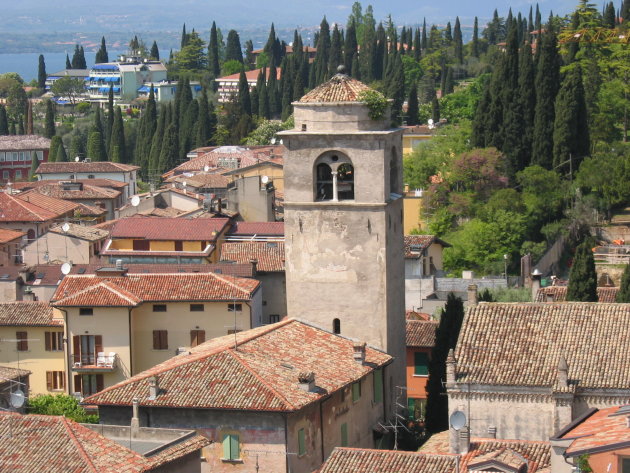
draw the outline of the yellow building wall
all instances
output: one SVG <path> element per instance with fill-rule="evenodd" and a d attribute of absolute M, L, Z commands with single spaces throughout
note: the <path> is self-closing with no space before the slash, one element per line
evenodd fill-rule
<path fill-rule="evenodd" d="M 153 251 L 175 251 L 175 242 L 173 241 L 151 241 L 150 244 L 150 250 Z"/>
<path fill-rule="evenodd" d="M 94 307 L 92 316 L 79 316 L 79 308 L 68 308 L 69 344 L 69 349 L 72 350 L 72 341 L 74 335 L 102 335 L 103 349 L 106 355 L 114 351 L 117 355 L 117 368 L 111 372 L 94 371 L 94 373 L 102 373 L 105 387 L 110 386 L 129 377 L 131 373 L 129 317 L 128 308 L 104 307 Z M 74 386 L 71 386 L 71 393 Z"/>
<path fill-rule="evenodd" d="M 433 264 L 437 270 L 443 270 L 443 246 L 437 243 L 434 243 L 429 246 L 428 251 L 428 257 L 432 259 Z"/>
<path fill-rule="evenodd" d="M 133 248 L 133 240 L 131 239 L 116 239 L 111 241 L 110 247 L 111 249 L 124 250 L 132 250 Z"/>
<path fill-rule="evenodd" d="M 236 327 L 241 330 L 247 330 L 251 328 L 250 306 L 243 301 L 241 313 L 228 311 L 228 302 L 205 302 L 203 312 L 190 312 L 190 303 L 167 303 L 167 312 L 153 312 L 153 303 L 145 303 L 132 310 L 133 356 L 133 368 L 134 374 L 145 370 L 174 356 L 178 347 L 191 347 L 191 330 L 205 330 L 205 340 L 226 335 L 236 322 Z M 168 330 L 168 349 L 158 350 L 153 349 L 153 330 Z"/>
<path fill-rule="evenodd" d="M 64 371 L 64 351 L 45 351 L 45 332 L 63 332 L 63 327 L 39 327 L 27 326 L 23 327 L 11 326 L 1 326 L 0 331 L 0 365 L 28 370 L 32 373 L 29 378 L 30 388 L 30 396 L 41 394 L 47 394 L 55 392 L 47 390 L 46 377 L 46 371 Z M 16 333 L 16 332 L 27 332 L 28 346 L 28 351 L 17 351 Z"/>
<path fill-rule="evenodd" d="M 406 155 L 412 152 L 414 147 L 416 147 L 420 142 L 425 141 L 431 139 L 431 136 L 421 135 L 403 135 L 403 155 Z"/>
<path fill-rule="evenodd" d="M 279 191 L 284 192 L 284 177 L 283 168 L 279 168 L 274 166 L 259 166 L 258 168 L 246 170 L 230 176 L 226 176 L 232 181 L 239 177 L 243 177 L 262 176 L 266 175 L 272 180 L 275 188 Z"/>
<path fill-rule="evenodd" d="M 199 241 L 186 241 L 182 242 L 182 247 L 183 251 L 200 251 L 201 246 L 201 242 Z"/>
<path fill-rule="evenodd" d="M 424 227 L 421 217 L 422 199 L 423 198 L 405 195 L 403 199 L 403 209 L 404 217 L 403 226 L 405 235 L 409 235 L 413 229 L 419 230 Z"/>

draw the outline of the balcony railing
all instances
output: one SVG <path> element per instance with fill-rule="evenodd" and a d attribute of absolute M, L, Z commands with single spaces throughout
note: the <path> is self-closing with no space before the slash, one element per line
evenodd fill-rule
<path fill-rule="evenodd" d="M 117 354 L 114 352 L 107 353 L 101 352 L 95 356 L 92 354 L 86 355 L 82 355 L 79 357 L 80 361 L 75 361 L 73 365 L 72 370 L 76 372 L 109 372 L 115 370 L 117 367 Z"/>

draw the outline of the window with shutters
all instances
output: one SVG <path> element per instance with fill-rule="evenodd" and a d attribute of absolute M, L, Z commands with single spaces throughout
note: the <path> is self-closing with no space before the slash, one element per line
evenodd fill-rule
<path fill-rule="evenodd" d="M 76 366 L 95 366 L 98 354 L 99 353 L 104 351 L 102 337 L 101 335 L 83 335 L 79 336 L 73 336 L 73 361 Z"/>
<path fill-rule="evenodd" d="M 174 247 L 175 251 L 183 251 L 183 242 L 181 241 L 175 241 L 174 243 Z"/>
<path fill-rule="evenodd" d="M 51 332 L 45 331 L 45 351 L 63 351 L 64 347 L 63 346 L 63 332 Z"/>
<path fill-rule="evenodd" d="M 376 369 L 373 374 L 374 381 L 373 385 L 374 389 L 374 403 L 378 403 L 382 402 L 383 392 L 383 374 L 381 369 Z"/>
<path fill-rule="evenodd" d="M 102 374 L 78 374 L 74 376 L 74 392 L 81 393 L 83 397 L 85 397 L 96 393 L 104 389 L 104 379 Z"/>
<path fill-rule="evenodd" d="M 28 337 L 27 332 L 23 331 L 17 331 L 16 333 L 17 345 L 17 351 L 28 351 Z"/>
<path fill-rule="evenodd" d="M 80 308 L 79 311 L 79 315 L 84 316 L 92 316 L 93 314 L 93 308 Z"/>
<path fill-rule="evenodd" d="M 191 336 L 191 347 L 194 347 L 200 344 L 205 342 L 205 330 L 191 330 L 190 334 Z"/>
<path fill-rule="evenodd" d="M 206 309 L 205 308 L 204 304 L 190 304 L 190 311 L 193 312 L 202 312 Z"/>
<path fill-rule="evenodd" d="M 223 451 L 223 456 L 222 460 L 227 461 L 236 461 L 240 460 L 240 455 L 239 434 L 224 434 L 222 439 Z"/>
<path fill-rule="evenodd" d="M 133 240 L 132 246 L 133 250 L 142 251 L 149 251 L 150 249 L 150 241 L 148 240 Z"/>
<path fill-rule="evenodd" d="M 167 308 L 166 304 L 154 304 L 153 307 L 153 312 L 167 312 Z"/>
<path fill-rule="evenodd" d="M 341 426 L 341 447 L 347 447 L 348 445 L 348 434 L 347 423 L 343 423 Z"/>
<path fill-rule="evenodd" d="M 428 354 L 423 352 L 414 352 L 414 376 L 428 376 L 428 365 L 429 363 Z"/>
<path fill-rule="evenodd" d="M 46 378 L 47 390 L 52 391 L 59 391 L 64 390 L 65 386 L 65 371 L 46 371 Z"/>
<path fill-rule="evenodd" d="M 153 330 L 153 350 L 168 350 L 168 330 Z"/>
<path fill-rule="evenodd" d="M 353 383 L 352 388 L 352 394 L 353 402 L 355 403 L 359 401 L 361 397 L 361 385 L 360 381 L 358 382 Z"/>
<path fill-rule="evenodd" d="M 302 456 L 306 454 L 305 432 L 304 428 L 300 428 L 298 432 L 298 456 Z"/>

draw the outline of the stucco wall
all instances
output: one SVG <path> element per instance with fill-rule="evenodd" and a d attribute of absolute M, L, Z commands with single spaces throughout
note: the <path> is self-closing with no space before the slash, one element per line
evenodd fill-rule
<path fill-rule="evenodd" d="M 270 314 L 279 315 L 280 319 L 287 315 L 286 288 L 286 277 L 284 272 L 268 272 L 266 273 L 258 273 L 256 279 L 261 280 L 261 290 L 263 303 L 262 308 L 262 320 L 263 324 L 270 323 Z"/>
<path fill-rule="evenodd" d="M 90 248 L 91 244 L 89 241 L 53 232 L 47 232 L 35 241 L 31 242 L 24 247 L 24 261 L 27 266 L 45 263 L 44 254 L 48 252 L 48 261 L 72 262 L 74 264 L 90 264 Z"/>

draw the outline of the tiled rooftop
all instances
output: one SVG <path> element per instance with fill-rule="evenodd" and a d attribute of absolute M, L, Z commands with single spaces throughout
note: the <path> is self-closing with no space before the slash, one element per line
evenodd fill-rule
<path fill-rule="evenodd" d="M 92 173 L 108 173 L 127 172 L 140 169 L 138 166 L 112 162 L 108 161 L 97 161 L 87 162 L 81 161 L 79 162 L 53 162 L 41 163 L 36 171 L 37 174 L 75 173 L 83 173 L 87 172 Z"/>
<path fill-rule="evenodd" d="M 366 346 L 366 363 L 358 364 L 353 357 L 353 341 L 294 319 L 288 319 L 278 323 L 214 339 L 191 349 L 190 353 L 176 356 L 150 369 L 87 398 L 84 402 L 99 405 L 130 405 L 133 398 L 137 397 L 143 406 L 279 411 L 295 411 L 332 393 L 369 374 L 376 368 L 391 362 L 391 356 Z M 297 375 L 304 372 L 314 372 L 316 392 L 308 392 L 300 388 Z M 157 377 L 160 393 L 155 400 L 149 400 L 149 382 L 151 377 Z"/>
<path fill-rule="evenodd" d="M 45 302 L 40 302 L 20 301 L 18 302 L 12 302 L 0 303 L 0 326 L 57 326 L 62 324 L 61 319 L 53 319 L 53 309 Z"/>
<path fill-rule="evenodd" d="M 540 288 L 536 295 L 536 302 L 547 302 L 550 297 L 553 302 L 562 302 L 566 301 L 567 291 L 568 290 L 567 286 L 550 286 L 548 287 Z M 598 302 L 610 303 L 614 303 L 619 289 L 618 287 L 598 287 L 597 290 L 598 298 Z"/>
<path fill-rule="evenodd" d="M 31 371 L 4 366 L 0 366 L 0 384 L 4 384 L 5 382 L 9 382 L 12 380 L 17 380 L 22 377 L 24 377 L 31 374 Z"/>
<path fill-rule="evenodd" d="M 187 187 L 200 188 L 220 188 L 224 189 L 228 187 L 229 179 L 221 174 L 200 172 L 191 176 L 179 175 L 169 178 L 166 182 L 171 182 L 186 183 Z"/>
<path fill-rule="evenodd" d="M 70 306 L 113 306 L 134 307 L 142 302 L 213 301 L 249 301 L 260 284 L 257 280 L 212 273 L 171 273 L 169 274 L 129 274 L 125 276 L 69 275 L 64 278 L 50 301 L 55 306 L 63 307 Z"/>
<path fill-rule="evenodd" d="M 303 96 L 298 103 L 345 102 L 356 102 L 360 93 L 367 90 L 374 90 L 363 83 L 344 74 L 337 74 L 328 81 L 320 85 Z"/>
<path fill-rule="evenodd" d="M 553 387 L 557 378 L 557 367 L 561 357 L 565 357 L 568 364 L 569 383 L 578 383 L 577 388 L 622 389 L 627 390 L 630 385 L 630 359 L 627 355 L 627 349 L 630 338 L 630 304 L 566 302 L 562 303 L 481 303 L 468 310 L 462 326 L 455 356 L 458 364 L 457 382 L 496 385 Z"/>
<path fill-rule="evenodd" d="M 12 230 L 8 229 L 1 229 L 0 227 L 0 244 L 10 242 L 23 237 L 26 233 L 19 231 Z"/>
<path fill-rule="evenodd" d="M 278 146 L 273 146 L 253 148 L 244 148 L 236 146 L 221 146 L 189 160 L 174 168 L 169 174 L 180 174 L 189 171 L 202 171 L 207 166 L 214 172 L 229 171 L 232 167 L 224 169 L 229 161 L 235 160 L 237 164 L 237 168 L 242 168 L 254 165 L 264 161 L 270 160 L 277 152 Z"/>
<path fill-rule="evenodd" d="M 105 239 L 109 234 L 109 232 L 92 227 L 71 223 L 67 223 L 69 229 L 66 233 L 63 229 L 64 224 L 57 225 L 49 229 L 50 232 L 56 233 L 90 241 L 97 241 Z"/>
<path fill-rule="evenodd" d="M 406 347 L 433 347 L 435 344 L 435 336 L 436 330 L 439 324 L 437 321 L 413 320 L 406 320 Z"/>
<path fill-rule="evenodd" d="M 89 184 L 82 184 L 80 189 L 65 190 L 63 185 L 57 182 L 51 182 L 53 183 L 40 185 L 34 188 L 33 191 L 45 195 L 61 199 L 114 199 L 121 195 L 120 191 L 105 187 L 100 187 Z M 38 181 L 42 183 L 47 181 Z"/>
<path fill-rule="evenodd" d="M 281 272 L 285 271 L 285 255 L 284 242 L 227 242 L 222 244 L 221 249 L 221 261 L 233 261 L 239 263 L 247 263 L 253 259 L 257 259 L 257 270 L 264 272 Z"/>
<path fill-rule="evenodd" d="M 451 245 L 438 238 L 433 235 L 405 235 L 404 240 L 405 258 L 419 258 L 422 256 L 422 252 L 428 248 L 432 243 L 436 242 L 440 244 L 444 247 L 450 247 Z"/>
<path fill-rule="evenodd" d="M 34 193 L 26 193 L 14 195 L 10 195 L 4 192 L 0 192 L 0 222 L 43 222 L 55 219 L 71 213 L 78 208 L 77 204 Z"/>
<path fill-rule="evenodd" d="M 566 451 L 567 455 L 572 457 L 597 451 L 612 450 L 626 447 L 630 442 L 630 430 L 627 419 L 630 414 L 629 406 L 616 406 L 599 410 L 594 408 L 590 414 L 559 437 L 565 440 L 574 439 Z"/>
<path fill-rule="evenodd" d="M 223 231 L 230 221 L 226 218 L 204 219 L 141 217 L 130 217 L 118 220 L 111 231 L 111 238 L 134 238 L 152 240 L 195 241 L 206 241 L 210 242 L 216 240 L 219 233 Z"/>
<path fill-rule="evenodd" d="M 0 137 L 0 151 L 36 150 L 48 150 L 50 147 L 51 140 L 42 136 L 34 135 L 4 135 Z"/>
<path fill-rule="evenodd" d="M 237 222 L 232 228 L 229 233 L 230 236 L 252 236 L 256 235 L 261 236 L 271 236 L 284 237 L 284 222 Z"/>
<path fill-rule="evenodd" d="M 207 445 L 210 441 L 199 435 L 193 434 L 166 445 L 164 449 L 150 456 L 145 456 L 101 435 L 92 429 L 61 416 L 25 415 L 0 411 L 0 470 L 9 472 L 32 473 L 137 473 L 157 470 L 161 466 L 194 452 Z"/>

